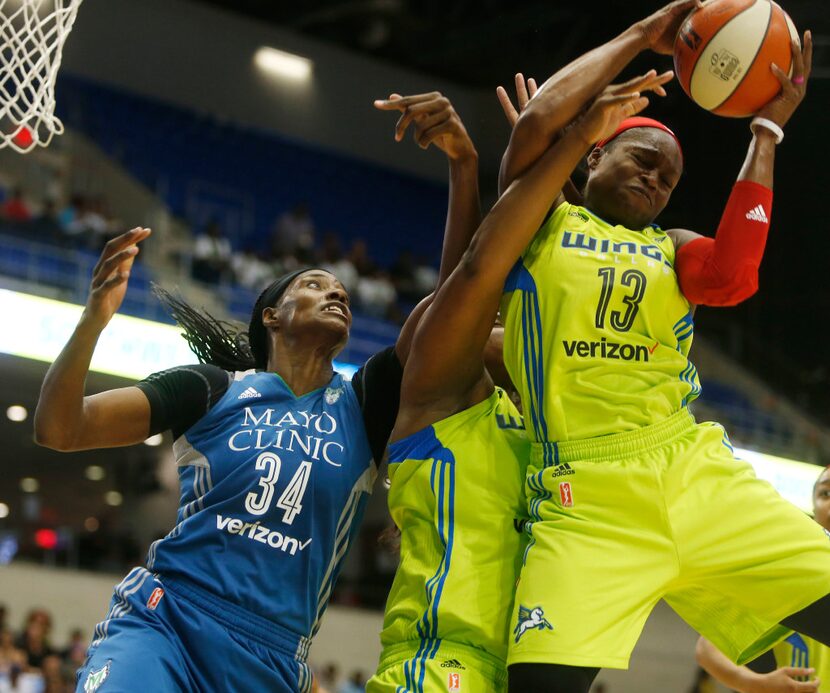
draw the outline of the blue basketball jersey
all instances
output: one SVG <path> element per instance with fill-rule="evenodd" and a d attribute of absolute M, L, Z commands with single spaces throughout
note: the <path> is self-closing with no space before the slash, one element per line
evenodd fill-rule
<path fill-rule="evenodd" d="M 311 638 L 316 632 L 344 558 L 359 522 L 376 474 L 359 402 L 352 386 L 336 373 L 326 387 L 297 398 L 276 373 L 248 371 L 235 373 L 227 391 L 209 411 L 173 443 L 181 487 L 177 526 L 164 538 L 151 545 L 146 566 L 161 576 L 187 581 L 225 601 L 246 609 L 303 637 Z"/>

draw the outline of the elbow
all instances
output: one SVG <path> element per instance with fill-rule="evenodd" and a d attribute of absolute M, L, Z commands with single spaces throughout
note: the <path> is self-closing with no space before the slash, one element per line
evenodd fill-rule
<path fill-rule="evenodd" d="M 75 449 L 73 438 L 66 430 L 59 426 L 43 424 L 36 415 L 35 419 L 34 434 L 34 442 L 39 446 L 60 452 L 70 452 Z"/>

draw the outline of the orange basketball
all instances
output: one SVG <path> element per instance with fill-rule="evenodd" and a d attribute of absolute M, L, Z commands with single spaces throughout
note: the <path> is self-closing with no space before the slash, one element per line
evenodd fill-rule
<path fill-rule="evenodd" d="M 682 25 L 674 44 L 674 62 L 676 75 L 685 92 L 700 106 L 718 115 L 733 117 L 745 117 L 753 114 L 780 92 L 780 84 L 769 67 L 773 62 L 790 75 L 792 67 L 791 39 L 798 41 L 798 34 L 792 21 L 779 5 L 771 0 L 709 0 L 703 7 L 692 12 Z"/>

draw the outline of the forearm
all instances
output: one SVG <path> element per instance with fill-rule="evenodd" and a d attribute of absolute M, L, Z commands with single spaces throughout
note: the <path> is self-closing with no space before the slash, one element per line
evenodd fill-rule
<path fill-rule="evenodd" d="M 499 181 L 501 190 L 505 189 L 513 180 L 535 162 L 551 145 L 565 127 L 574 120 L 590 101 L 596 97 L 647 44 L 641 31 L 634 25 L 607 43 L 587 53 L 557 72 L 548 79 L 530 101 L 522 113 L 512 133 L 510 142 L 502 162 Z"/>
<path fill-rule="evenodd" d="M 482 223 L 472 242 L 463 262 L 466 271 L 474 273 L 486 272 L 485 280 L 492 276 L 499 277 L 495 281 L 503 282 L 515 262 L 532 239 L 575 167 L 591 146 L 582 136 L 579 128 L 572 128 L 557 142 L 530 168 L 522 175 L 512 182 Z"/>
<path fill-rule="evenodd" d="M 439 288 L 455 268 L 466 250 L 481 220 L 478 173 L 478 154 L 474 151 L 468 155 L 457 159 L 449 159 L 449 200 L 438 282 Z"/>
<path fill-rule="evenodd" d="M 68 447 L 74 435 L 78 433 L 83 423 L 85 383 L 93 353 L 101 332 L 101 328 L 82 317 L 74 332 L 56 360 L 49 368 L 44 380 L 34 418 L 35 439 L 39 444 L 60 449 Z"/>
<path fill-rule="evenodd" d="M 711 643 L 707 640 L 701 637 L 697 643 L 696 652 L 696 657 L 699 665 L 720 682 L 733 690 L 741 692 L 749 690 L 749 686 L 757 675 L 746 667 L 737 665 L 732 662 Z"/>
<path fill-rule="evenodd" d="M 766 130 L 759 130 L 750 143 L 746 158 L 725 207 L 714 239 L 706 237 L 694 237 L 678 248 L 675 267 L 682 291 L 691 303 L 715 306 L 735 305 L 752 296 L 758 289 L 760 268 L 772 216 L 772 176 L 775 143 L 774 136 Z"/>
<path fill-rule="evenodd" d="M 737 180 L 754 182 L 770 189 L 773 189 L 773 173 L 776 143 L 775 136 L 771 131 L 764 128 L 758 128 L 750 143 L 745 160 L 738 176 Z"/>

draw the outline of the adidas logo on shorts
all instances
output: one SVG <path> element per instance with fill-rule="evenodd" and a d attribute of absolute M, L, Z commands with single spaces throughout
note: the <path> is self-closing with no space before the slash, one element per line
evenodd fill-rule
<path fill-rule="evenodd" d="M 745 216 L 748 220 L 752 220 L 764 223 L 769 223 L 769 219 L 765 213 L 763 208 L 760 204 L 755 207 L 747 212 Z"/>
<path fill-rule="evenodd" d="M 448 659 L 441 663 L 441 668 L 451 668 L 463 670 L 467 668 L 456 659 Z"/>
<path fill-rule="evenodd" d="M 243 393 L 238 396 L 238 400 L 254 398 L 258 398 L 262 396 L 259 392 L 252 387 L 248 387 Z"/>

